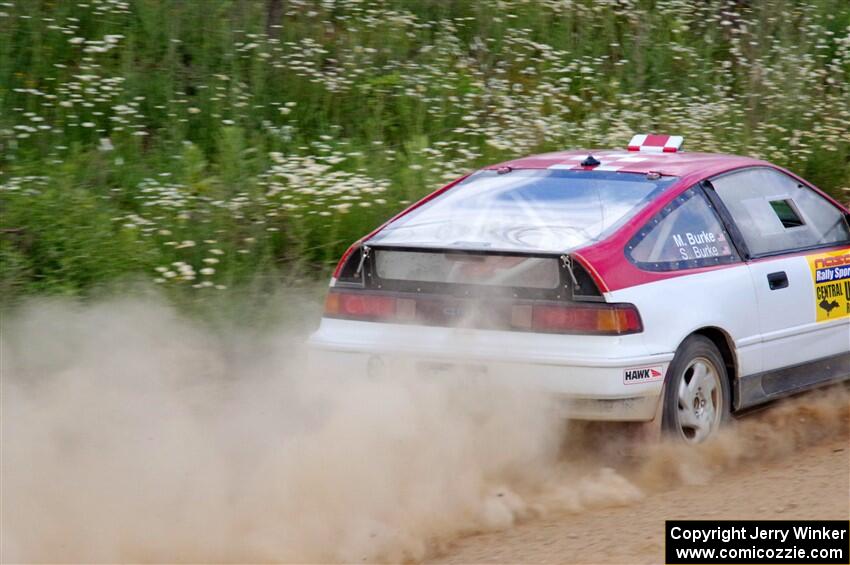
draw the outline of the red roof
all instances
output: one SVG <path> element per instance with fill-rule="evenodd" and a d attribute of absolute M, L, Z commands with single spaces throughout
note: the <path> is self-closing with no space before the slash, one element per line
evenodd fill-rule
<path fill-rule="evenodd" d="M 718 154 L 685 152 L 653 153 L 619 150 L 572 150 L 524 157 L 485 167 L 489 170 L 507 166 L 516 169 L 538 169 L 555 168 L 617 171 L 639 173 L 657 172 L 666 175 L 680 177 L 697 173 L 703 176 L 710 176 L 725 171 L 745 166 L 761 165 L 770 166 L 767 162 L 746 157 Z M 582 167 L 580 164 L 590 154 L 602 164 L 592 167 Z"/>

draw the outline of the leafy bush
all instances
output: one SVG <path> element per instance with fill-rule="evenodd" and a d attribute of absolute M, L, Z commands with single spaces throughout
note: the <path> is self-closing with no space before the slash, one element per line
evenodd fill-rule
<path fill-rule="evenodd" d="M 28 292 L 81 292 L 111 280 L 140 275 L 165 286 L 206 292 L 285 272 L 309 277 L 326 271 L 351 241 L 409 202 L 454 177 L 483 164 L 531 152 L 573 147 L 622 147 L 634 132 L 653 131 L 683 134 L 690 149 L 758 155 L 798 171 L 845 201 L 850 187 L 850 7 L 845 0 L 707 0 L 542 0 L 381 2 L 189 0 L 168 3 L 157 0 L 18 0 L 0 2 L 0 253 L 3 262 L 0 288 L 7 299 Z"/>

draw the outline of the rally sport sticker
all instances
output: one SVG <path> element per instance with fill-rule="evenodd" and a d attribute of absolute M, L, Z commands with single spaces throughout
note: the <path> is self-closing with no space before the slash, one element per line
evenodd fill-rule
<path fill-rule="evenodd" d="M 660 366 L 652 366 L 626 369 L 624 370 L 623 379 L 624 384 L 634 384 L 657 381 L 663 379 L 663 367 L 659 365 Z"/>
<path fill-rule="evenodd" d="M 813 255 L 807 257 L 811 271 L 814 285 L 816 317 L 817 322 L 823 322 L 843 318 L 850 317 L 850 248 L 844 250 Z"/>

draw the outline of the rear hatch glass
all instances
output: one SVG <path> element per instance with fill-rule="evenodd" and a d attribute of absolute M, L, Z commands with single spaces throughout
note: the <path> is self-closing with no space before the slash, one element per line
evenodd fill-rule
<path fill-rule="evenodd" d="M 415 281 L 470 285 L 478 285 L 548 289 L 554 289 L 560 285 L 559 259 L 555 257 L 534 257 L 510 255 L 489 255 L 452 252 L 425 252 L 408 250 L 374 249 L 376 274 L 381 280 L 398 281 Z"/>
<path fill-rule="evenodd" d="M 672 176 L 650 180 L 644 175 L 629 173 L 544 169 L 521 169 L 502 174 L 489 170 L 479 171 L 456 186 L 392 222 L 370 239 L 369 244 L 417 247 L 561 253 L 604 239 L 624 223 L 675 180 Z M 449 261 L 444 265 L 432 265 L 446 274 L 452 265 Z"/>
<path fill-rule="evenodd" d="M 469 251 L 438 249 L 370 246 L 366 245 L 356 250 L 345 260 L 334 286 L 372 290 L 464 296 L 561 300 L 573 298 L 594 300 L 602 295 L 588 272 L 568 255 L 564 254 L 511 252 L 507 251 Z"/>

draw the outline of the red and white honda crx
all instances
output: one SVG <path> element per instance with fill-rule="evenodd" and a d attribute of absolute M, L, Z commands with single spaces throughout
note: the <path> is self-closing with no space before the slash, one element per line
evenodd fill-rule
<path fill-rule="evenodd" d="M 332 280 L 321 325 L 310 341 L 325 359 L 372 374 L 393 369 L 507 379 L 559 394 L 570 419 L 649 421 L 660 415 L 663 429 L 693 443 L 705 440 L 735 411 L 811 387 L 850 378 L 850 212 L 806 181 L 773 164 L 745 157 L 679 151 L 683 138 L 642 134 L 634 138 L 626 151 L 566 151 L 527 157 L 484 168 L 454 182 L 419 201 L 352 246 L 341 259 Z"/>

